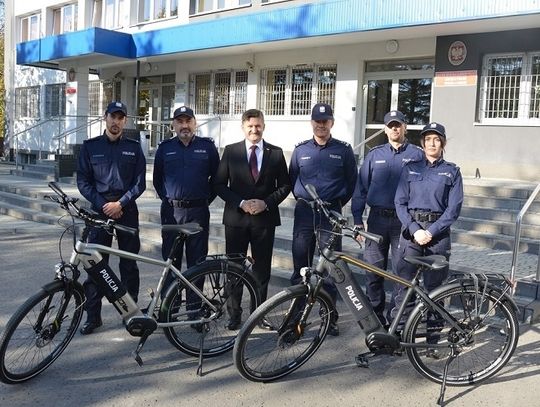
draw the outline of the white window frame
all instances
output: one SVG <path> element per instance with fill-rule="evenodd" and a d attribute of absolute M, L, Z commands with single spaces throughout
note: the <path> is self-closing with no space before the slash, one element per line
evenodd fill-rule
<path fill-rule="evenodd" d="M 234 117 L 240 115 L 246 110 L 247 100 L 248 70 L 220 70 L 218 71 L 210 71 L 191 73 L 189 79 L 190 87 L 189 102 L 194 110 L 195 114 L 206 115 L 232 116 Z M 226 112 L 218 111 L 218 105 L 216 101 L 219 96 L 218 89 L 223 89 L 222 84 L 216 83 L 216 76 L 222 76 L 229 73 L 228 100 L 228 108 Z M 196 86 L 196 77 L 202 77 L 209 76 L 207 94 L 204 100 L 198 100 L 197 94 L 198 90 Z M 240 77 L 242 80 L 237 82 Z"/>
<path fill-rule="evenodd" d="M 137 9 L 137 19 L 138 23 L 144 23 L 156 21 L 169 18 L 177 18 L 179 5 L 178 4 L 180 0 L 138 0 Z M 156 8 L 158 4 L 163 2 L 165 5 L 165 9 L 161 15 L 156 15 Z M 145 11 L 148 10 L 148 18 L 145 17 Z"/>
<path fill-rule="evenodd" d="M 102 11 L 101 15 L 102 27 L 108 29 L 116 29 L 124 27 L 129 25 L 129 6 L 130 0 L 102 0 Z M 112 3 L 112 9 L 108 9 L 110 3 Z"/>
<path fill-rule="evenodd" d="M 322 70 L 333 71 L 335 76 L 337 76 L 337 64 L 313 64 L 309 65 L 303 64 L 302 65 L 281 67 L 274 67 L 262 69 L 260 75 L 260 82 L 258 106 L 267 116 L 282 117 L 305 117 L 310 115 L 311 108 L 317 103 L 322 102 L 335 106 L 336 78 L 330 88 L 322 89 L 319 77 Z M 268 71 L 285 71 L 286 77 L 284 87 L 277 89 L 268 84 Z M 309 88 L 301 89 L 296 88 L 293 82 L 294 72 L 307 72 L 311 69 L 311 84 L 308 84 Z M 279 103 L 282 100 L 283 107 L 275 108 L 275 103 Z M 302 95 L 308 95 L 305 99 L 298 98 Z M 276 110 L 282 110 L 282 113 L 276 113 Z"/>
<path fill-rule="evenodd" d="M 20 42 L 24 42 L 34 40 L 41 38 L 41 13 L 36 13 L 20 18 Z M 33 23 L 32 20 L 34 20 L 36 25 L 37 30 L 34 34 L 32 28 Z"/>
<path fill-rule="evenodd" d="M 536 73 L 532 73 L 533 65 L 533 58 L 540 58 L 540 51 L 535 52 L 521 53 L 487 54 L 483 59 L 478 118 L 482 124 L 517 125 L 540 125 L 540 69 Z M 521 71 L 519 75 L 499 75 L 489 76 L 492 61 L 499 59 L 521 59 Z M 512 83 L 517 94 L 517 107 L 505 108 L 510 102 L 512 91 Z M 488 109 L 491 95 L 495 95 L 500 98 L 500 102 L 491 101 L 492 104 L 500 103 L 501 107 L 496 110 Z M 499 117 L 493 117 L 499 111 Z M 534 107 L 534 113 L 530 110 Z M 518 117 L 507 117 L 514 115 Z M 539 68 L 537 63 L 536 68 Z"/>
<path fill-rule="evenodd" d="M 54 8 L 53 13 L 52 34 L 57 35 L 62 34 L 68 32 L 72 32 L 77 31 L 78 20 L 78 3 L 71 3 L 55 9 Z M 66 23 L 65 19 L 69 10 L 71 12 L 72 20 L 72 24 L 70 27 L 66 27 Z"/>
<path fill-rule="evenodd" d="M 197 15 L 238 8 L 246 7 L 250 7 L 254 1 L 250 0 L 190 0 L 190 15 Z"/>

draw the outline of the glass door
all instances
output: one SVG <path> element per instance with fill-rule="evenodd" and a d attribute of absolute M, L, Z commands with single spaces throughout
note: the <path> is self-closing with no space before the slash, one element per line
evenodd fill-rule
<path fill-rule="evenodd" d="M 383 117 L 389 110 L 400 110 L 407 118 L 407 137 L 411 143 L 419 144 L 419 132 L 425 124 L 429 123 L 430 115 L 431 92 L 434 64 L 432 60 L 419 60 L 415 61 L 387 62 L 367 62 L 364 86 L 364 107 L 363 140 L 367 140 L 361 153 L 362 156 L 375 146 L 385 143 L 387 139 L 383 130 L 384 126 Z M 378 133 L 374 138 L 369 138 Z"/>

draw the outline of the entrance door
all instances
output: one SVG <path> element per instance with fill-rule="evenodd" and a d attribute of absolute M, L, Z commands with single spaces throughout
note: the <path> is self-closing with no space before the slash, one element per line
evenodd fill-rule
<path fill-rule="evenodd" d="M 174 105 L 174 99 L 175 89 L 174 84 L 161 84 L 164 79 L 169 79 L 170 74 L 162 76 L 141 78 L 141 86 L 139 92 L 139 104 L 138 115 L 146 118 L 146 130 L 148 130 L 150 135 L 149 146 L 151 150 L 155 150 L 160 142 L 171 136 L 171 130 L 170 125 L 171 121 L 172 109 Z M 174 83 L 174 75 L 171 76 Z"/>
<path fill-rule="evenodd" d="M 381 132 L 364 145 L 363 155 L 367 154 L 370 149 L 387 141 L 384 131 L 384 115 L 391 110 L 400 110 L 407 117 L 407 137 L 411 143 L 419 144 L 419 133 L 423 126 L 429 123 L 430 113 L 432 80 L 434 73 L 434 63 L 432 59 L 428 60 L 375 62 L 367 62 L 366 67 L 364 88 L 364 121 L 363 125 L 364 133 L 364 140 L 367 140 L 376 133 Z"/>

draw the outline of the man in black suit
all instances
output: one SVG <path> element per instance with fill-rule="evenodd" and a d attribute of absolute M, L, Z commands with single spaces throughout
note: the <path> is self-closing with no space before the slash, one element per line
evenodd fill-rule
<path fill-rule="evenodd" d="M 287 196 L 291 189 L 287 168 L 282 149 L 263 140 L 263 133 L 265 126 L 263 113 L 256 109 L 250 109 L 242 114 L 242 128 L 246 140 L 226 146 L 214 180 L 215 191 L 225 202 L 223 221 L 225 227 L 226 253 L 247 253 L 248 244 L 251 248 L 251 254 L 254 260 L 253 271 L 258 282 L 262 301 L 266 301 L 268 284 L 270 277 L 272 256 L 275 232 L 275 227 L 281 224 L 278 206 Z M 240 291 L 232 294 L 228 305 L 229 319 L 228 330 L 238 330 L 241 324 Z M 271 328 L 268 324 L 262 328 Z"/>

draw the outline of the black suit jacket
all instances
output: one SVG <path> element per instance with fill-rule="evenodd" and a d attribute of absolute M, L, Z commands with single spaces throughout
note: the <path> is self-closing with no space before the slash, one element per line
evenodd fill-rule
<path fill-rule="evenodd" d="M 282 149 L 263 140 L 263 154 L 262 165 L 256 183 L 251 174 L 244 139 L 243 141 L 226 146 L 217 171 L 214 181 L 215 192 L 226 202 L 223 217 L 223 224 L 230 226 L 245 227 L 251 226 L 264 227 L 277 226 L 281 224 L 278 206 L 287 196 L 291 190 L 291 186 L 286 164 Z M 257 215 L 251 215 L 244 212 L 239 206 L 242 200 L 259 199 L 264 200 L 267 206 L 267 210 Z"/>

